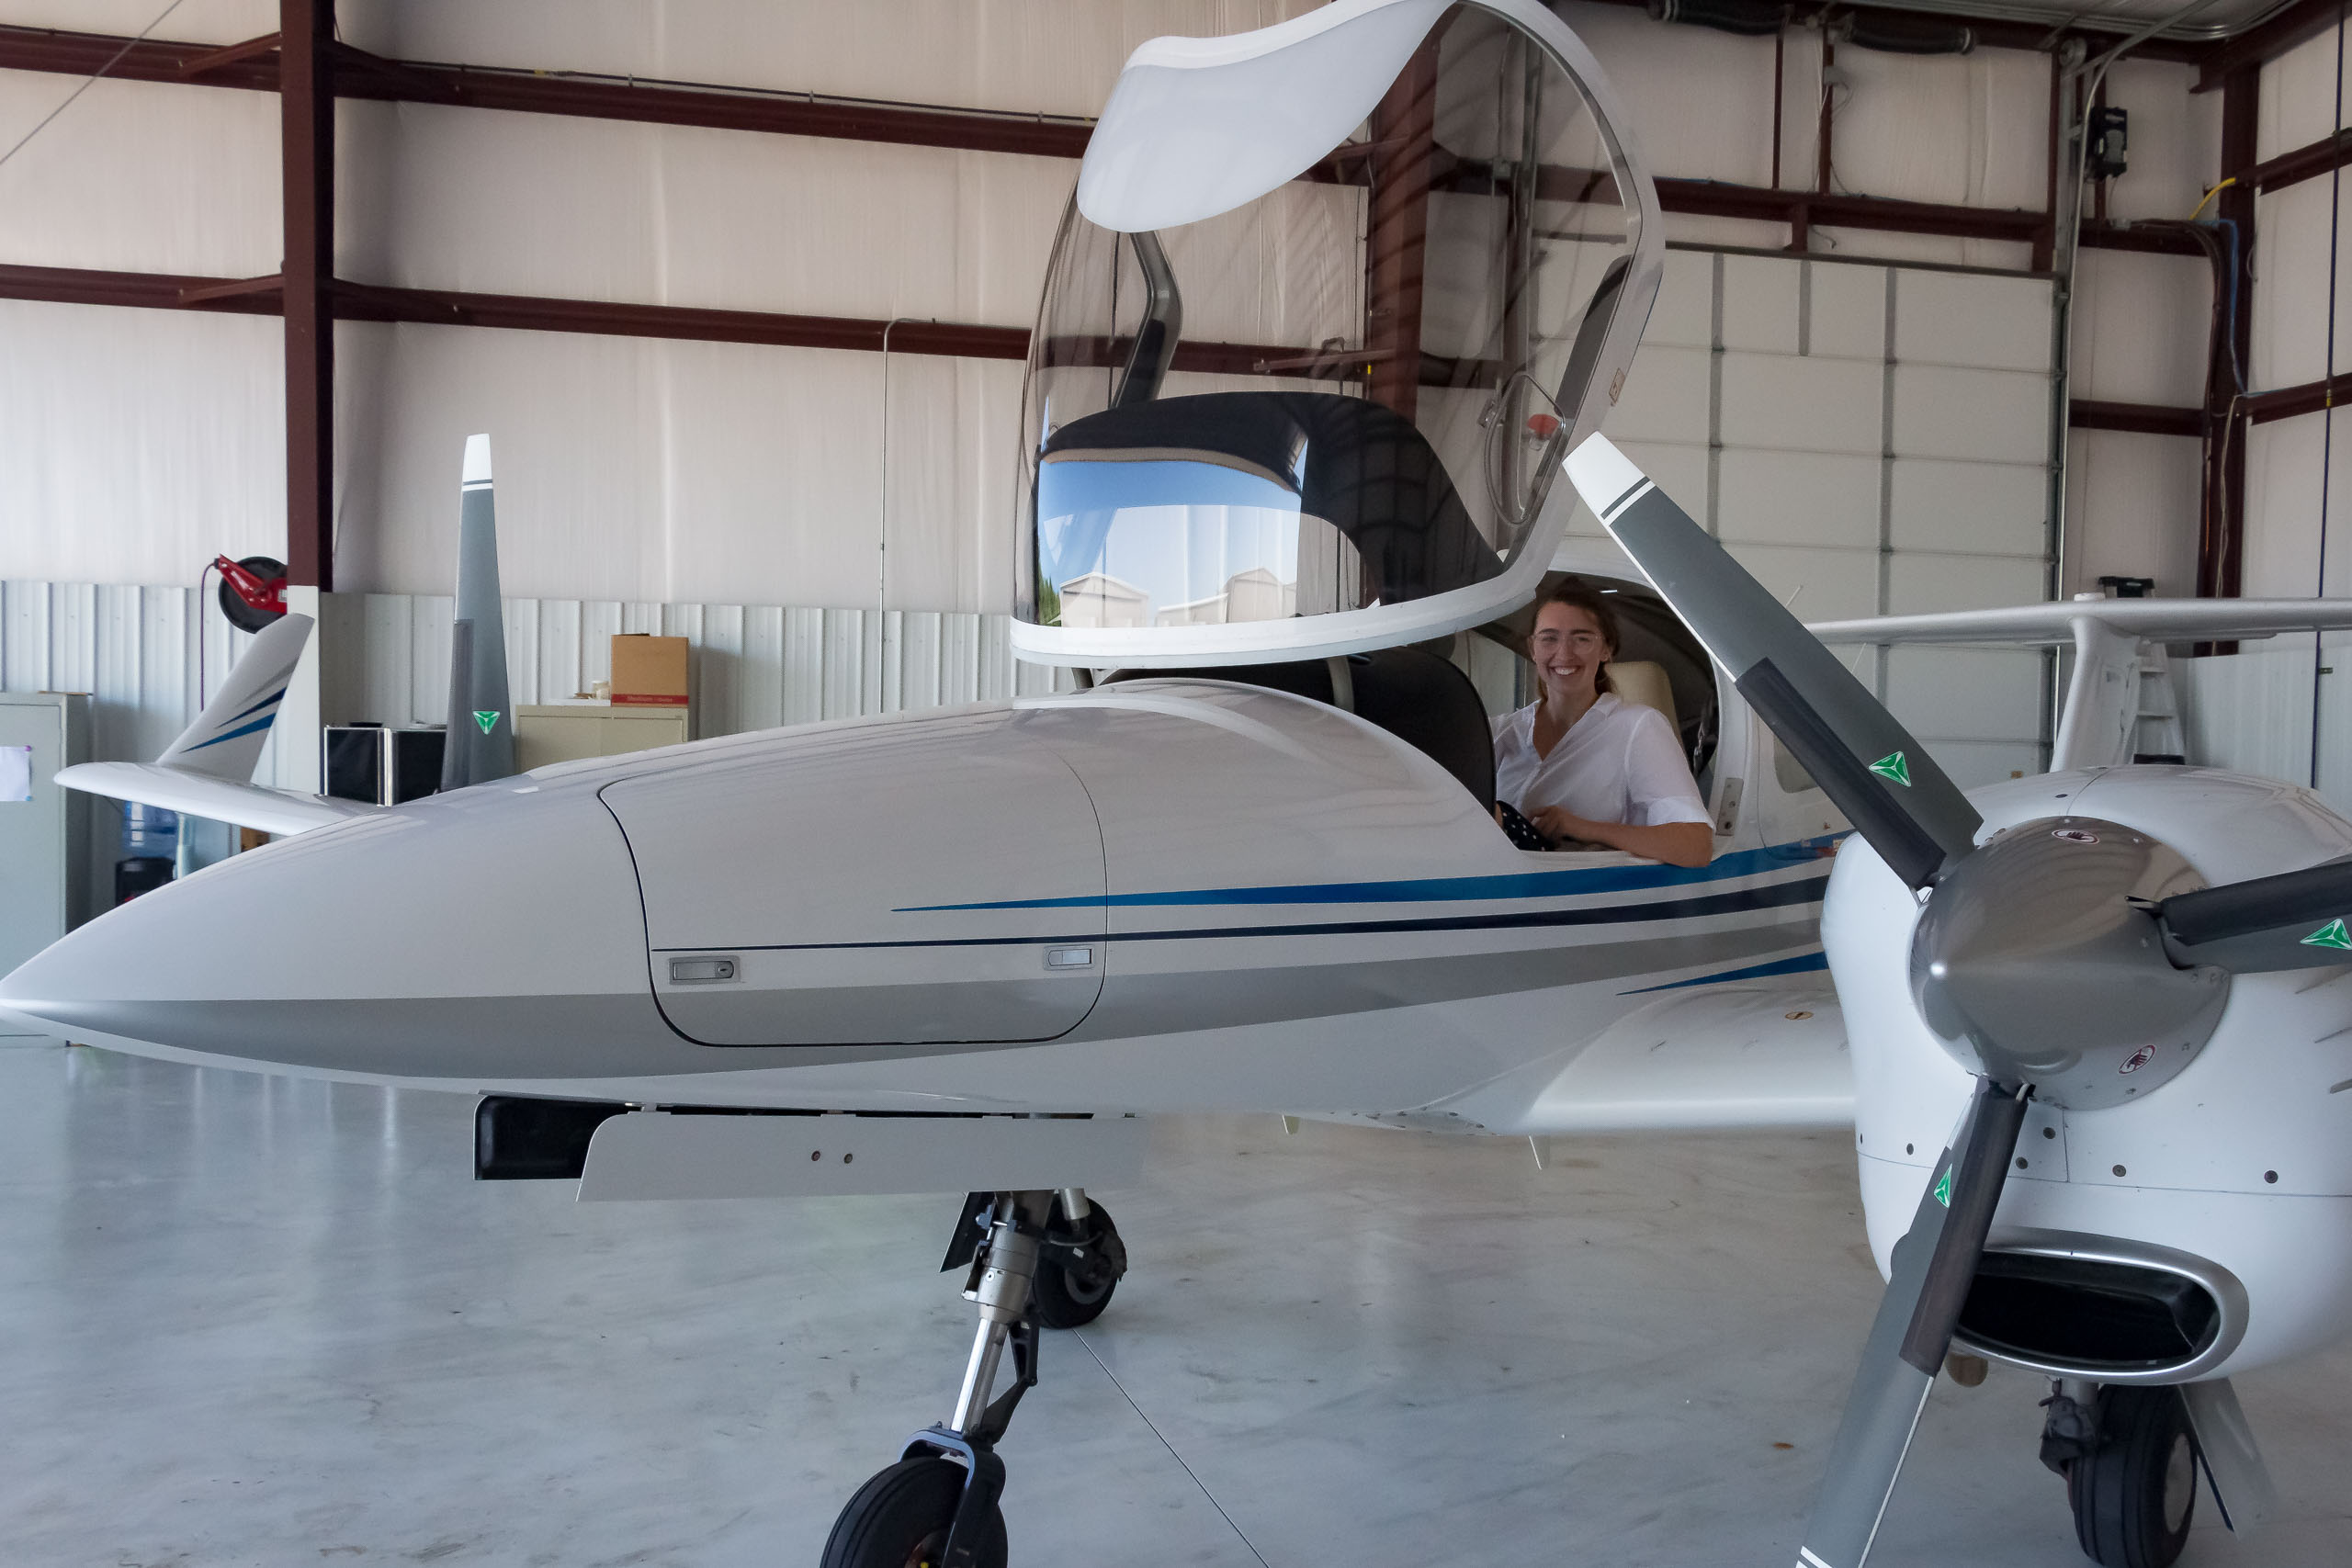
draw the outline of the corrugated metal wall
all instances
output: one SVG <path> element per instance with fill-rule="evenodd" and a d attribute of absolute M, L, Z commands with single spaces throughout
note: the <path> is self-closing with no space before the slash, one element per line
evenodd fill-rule
<path fill-rule="evenodd" d="M 609 674 L 609 636 L 639 631 L 688 637 L 693 646 L 699 736 L 1071 689 L 1070 674 L 1013 660 L 1007 616 L 851 609 L 513 599 L 505 602 L 512 694 L 517 705 L 566 698 Z M 198 673 L 214 689 L 249 639 L 228 626 L 209 592 L 199 615 L 193 588 L 13 581 L 0 583 L 0 691 L 72 690 L 91 693 L 94 760 L 152 760 L 199 709 Z M 2228 658 L 2177 660 L 2173 664 L 2191 761 L 2300 783 L 2310 779 L 2313 660 L 2309 637 L 2279 638 Z M 450 601 L 447 596 L 331 595 L 323 606 L 337 657 L 322 675 L 329 722 L 438 723 L 446 712 Z M 2321 675 L 2320 792 L 2337 808 L 2352 813 L 2352 682 Z M 1461 658 L 1495 711 L 1517 704 L 1514 661 L 1502 649 L 1465 637 Z M 96 814 L 95 863 L 110 863 L 114 817 Z M 276 777 L 276 740 L 256 773 Z M 1956 657 L 1956 650 L 1919 650 L 1927 657 Z"/>
<path fill-rule="evenodd" d="M 1070 689 L 1070 675 L 1013 660 L 1007 616 L 854 609 L 509 599 L 505 610 L 513 701 L 522 705 L 571 697 L 609 674 L 609 637 L 631 631 L 687 637 L 693 648 L 696 732 L 706 735 Z M 0 690 L 74 690 L 93 695 L 93 760 L 152 760 L 199 710 L 198 678 L 214 690 L 248 639 L 227 625 L 209 592 L 199 617 L 193 588 L 11 581 L 0 585 Z M 322 608 L 332 660 L 322 675 L 326 721 L 372 720 L 391 725 L 439 722 L 446 714 L 452 601 L 447 596 L 328 595 Z M 273 759 L 266 755 L 257 773 L 273 777 Z"/>
<path fill-rule="evenodd" d="M 509 599 L 504 601 L 511 695 L 516 705 L 564 700 L 609 675 L 611 636 L 637 632 L 685 637 L 692 645 L 695 733 L 707 737 L 778 726 L 1072 689 L 1069 674 L 1016 662 L 1011 651 L 1009 616 L 951 613 L 607 601 Z M 435 723 L 447 715 L 451 598 L 438 595 L 337 594 L 326 599 L 333 661 L 322 673 L 323 711 L 329 722 Z"/>
<path fill-rule="evenodd" d="M 2306 634 L 2251 644 L 2235 656 L 2177 660 L 2173 664 L 2183 715 L 2185 736 L 2192 761 L 2304 784 L 2312 781 L 2313 715 L 2317 708 L 2317 789 L 2337 809 L 2352 815 L 2352 685 L 2330 665 L 2316 667 L 2312 637 Z M 2341 660 L 2347 651 L 2330 637 L 2329 659 Z"/>

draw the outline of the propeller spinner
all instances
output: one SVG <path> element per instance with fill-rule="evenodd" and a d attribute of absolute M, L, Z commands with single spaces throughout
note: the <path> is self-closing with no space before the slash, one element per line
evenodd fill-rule
<path fill-rule="evenodd" d="M 2227 998 L 2231 974 L 2352 963 L 2352 936 L 2335 912 L 2352 908 L 2352 860 L 2209 889 L 2177 852 L 2122 825 L 2079 817 L 2043 818 L 1975 841 L 1984 822 L 1951 778 L 1839 660 L 1604 436 L 1593 435 L 1566 458 L 1567 473 L 1589 506 L 1733 679 L 1734 684 L 1891 869 L 1923 899 L 1911 954 L 1912 992 L 1930 1027 L 1978 1082 L 1968 1111 L 1892 1260 L 1890 1281 L 1865 1348 L 1799 1556 L 1799 1568 L 1860 1568 L 1975 1275 L 2030 1099 L 2087 1111 L 2147 1094 L 2186 1067 L 2211 1036 Z"/>

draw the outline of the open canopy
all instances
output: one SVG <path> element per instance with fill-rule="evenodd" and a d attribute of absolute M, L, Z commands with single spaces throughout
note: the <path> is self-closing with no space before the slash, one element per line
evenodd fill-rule
<path fill-rule="evenodd" d="M 1098 125 L 1055 244 L 1026 375 L 1017 506 L 1016 650 L 1035 661 L 1149 667 L 1307 658 L 1419 640 L 1493 619 L 1534 590 L 1574 497 L 1555 480 L 1562 457 L 1613 403 L 1658 285 L 1661 243 L 1654 190 L 1631 154 L 1608 87 L 1578 39 L 1533 0 L 1342 0 L 1291 22 L 1227 39 L 1155 40 L 1135 52 Z"/>

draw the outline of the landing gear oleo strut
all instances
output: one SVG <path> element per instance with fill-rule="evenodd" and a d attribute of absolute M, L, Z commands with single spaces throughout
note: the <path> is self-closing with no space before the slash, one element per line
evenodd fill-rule
<path fill-rule="evenodd" d="M 1101 1314 L 1125 1269 L 1125 1250 L 1107 1213 L 1078 1189 L 971 1194 L 952 1237 L 945 1267 L 969 1264 L 966 1298 L 977 1303 L 980 1319 L 952 1418 L 915 1434 L 899 1461 L 877 1473 L 854 1494 L 839 1517 L 823 1552 L 822 1568 L 1003 1568 L 1009 1551 L 1000 1504 L 1005 1469 L 995 1450 L 1023 1394 L 1037 1381 L 1037 1327 L 1075 1327 Z M 1012 1354 L 1012 1377 L 1001 1394 L 995 1392 L 1007 1348 Z"/>

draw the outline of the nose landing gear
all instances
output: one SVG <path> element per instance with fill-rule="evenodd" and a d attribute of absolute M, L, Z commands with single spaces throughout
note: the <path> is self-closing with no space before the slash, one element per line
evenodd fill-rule
<path fill-rule="evenodd" d="M 2176 1387 L 2110 1385 L 2096 1392 L 2063 1389 L 2048 1403 L 2052 1411 L 2043 1456 L 2064 1474 L 2079 1544 L 2086 1555 L 2105 1568 L 2169 1568 L 2186 1546 L 2195 1503 L 2200 1460 L 2181 1392 Z M 2053 1445 L 2064 1455 L 2053 1461 Z"/>
<path fill-rule="evenodd" d="M 1005 1568 L 1009 1545 L 1000 1506 L 1005 1470 L 995 1450 L 1023 1394 L 1037 1382 L 1037 1327 L 1075 1327 L 1101 1314 L 1125 1268 L 1125 1249 L 1107 1213 L 1078 1189 L 971 1195 L 952 1238 L 946 1266 L 969 1263 L 966 1297 L 977 1303 L 980 1318 L 953 1416 L 947 1423 L 925 1428 L 911 1438 L 899 1461 L 869 1479 L 845 1505 L 824 1548 L 820 1568 Z M 1013 1379 L 1000 1395 L 994 1392 L 1008 1347 L 1013 1360 Z"/>

